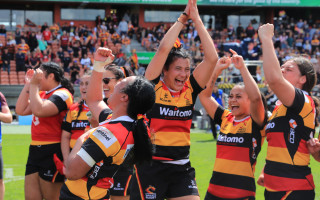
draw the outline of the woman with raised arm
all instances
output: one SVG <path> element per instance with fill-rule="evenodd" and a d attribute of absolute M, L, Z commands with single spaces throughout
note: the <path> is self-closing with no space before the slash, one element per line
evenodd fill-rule
<path fill-rule="evenodd" d="M 111 63 L 114 57 L 109 49 L 100 47 L 94 54 L 94 66 L 88 87 L 87 94 L 87 103 L 92 114 L 94 118 L 98 119 L 100 123 L 106 120 L 111 117 L 112 110 L 108 106 L 106 101 L 110 97 L 114 90 L 115 85 L 122 80 L 127 77 L 131 75 L 132 73 L 124 67 L 120 67 L 112 64 Z M 133 172 L 133 166 L 129 167 L 120 167 L 117 173 L 114 177 L 114 187 L 110 188 L 109 191 L 111 196 L 111 200 L 129 200 L 131 179 Z"/>
<path fill-rule="evenodd" d="M 200 93 L 199 97 L 202 104 L 211 118 L 219 122 L 221 127 L 217 143 L 217 152 L 213 172 L 205 200 L 226 199 L 255 199 L 255 188 L 254 171 L 257 157 L 261 149 L 264 138 L 263 128 L 267 117 L 262 97 L 257 85 L 244 63 L 243 58 L 234 51 L 230 50 L 233 54 L 232 58 L 224 57 L 219 59 L 218 63 L 213 72 L 211 79 L 208 83 L 206 89 Z M 236 84 L 230 92 L 228 103 L 230 111 L 221 107 L 211 95 L 215 82 L 223 70 L 229 66 L 232 62 L 241 73 L 244 83 Z"/>
<path fill-rule="evenodd" d="M 149 81 L 142 77 L 133 76 L 124 79 L 116 84 L 113 92 L 108 100 L 108 103 L 112 109 L 113 113 L 111 118 L 103 123 L 98 127 L 89 131 L 89 132 L 78 139 L 76 144 L 68 157 L 65 174 L 68 179 L 62 188 L 60 195 L 60 200 L 79 199 L 105 199 L 110 195 L 108 190 L 113 184 L 112 178 L 117 173 L 120 166 L 124 161 L 128 164 L 141 163 L 152 160 L 152 146 L 149 137 L 149 131 L 145 119 L 141 116 L 151 109 L 155 101 L 155 93 L 152 85 Z"/>
<path fill-rule="evenodd" d="M 280 67 L 278 60 L 276 56 L 272 40 L 274 33 L 274 26 L 271 24 L 265 24 L 258 29 L 259 36 L 262 43 L 263 59 L 263 68 L 266 80 L 272 90 L 281 102 L 277 105 L 272 114 L 266 127 L 266 133 L 268 144 L 266 163 L 264 170 L 259 178 L 258 183 L 266 187 L 265 194 L 265 198 L 270 200 L 291 199 L 301 199 L 310 200 L 315 198 L 314 185 L 311 169 L 308 167 L 310 160 L 309 151 L 307 147 L 307 141 L 315 134 L 316 114 L 316 107 L 310 93 L 316 82 L 316 73 L 312 64 L 309 60 L 301 56 L 293 58 L 287 61 Z"/>
<path fill-rule="evenodd" d="M 90 111 L 86 103 L 86 97 L 87 89 L 89 82 L 90 76 L 86 74 L 80 78 L 80 86 L 79 88 L 81 97 L 80 101 L 73 104 L 68 111 L 62 124 L 61 145 L 61 149 L 64 163 L 66 162 L 71 150 L 74 146 L 78 138 L 88 130 L 90 126 L 90 123 L 87 114 Z M 99 125 L 98 121 L 93 118 L 91 121 L 93 128 Z"/>
<path fill-rule="evenodd" d="M 16 113 L 19 115 L 29 115 L 33 114 L 33 118 L 31 128 L 31 134 L 32 140 L 29 149 L 29 153 L 25 175 L 25 200 L 40 200 L 44 199 L 51 200 L 59 199 L 59 193 L 65 177 L 58 173 L 53 158 L 54 153 L 62 160 L 61 146 L 60 148 L 61 136 L 61 125 L 67 111 L 73 103 L 73 88 L 70 82 L 63 77 L 63 72 L 61 68 L 58 64 L 51 62 L 42 64 L 39 69 L 30 69 L 27 73 L 27 82 L 20 94 L 16 106 Z"/>
<path fill-rule="evenodd" d="M 136 165 L 136 169 L 131 194 L 131 199 L 135 200 L 144 199 L 168 199 L 172 200 L 177 199 L 181 200 L 185 199 L 192 200 L 199 199 L 199 195 L 197 185 L 195 179 L 195 170 L 191 166 L 189 158 L 190 142 L 190 130 L 192 121 L 193 109 L 197 96 L 205 86 L 210 77 L 218 58 L 212 39 L 206 30 L 200 18 L 195 0 L 189 0 L 184 13 L 181 14 L 177 21 L 168 31 L 160 43 L 160 45 L 154 57 L 147 68 L 145 76 L 155 84 L 156 98 L 156 102 L 152 110 L 148 116 L 150 120 L 150 129 L 152 132 L 152 141 L 155 146 L 155 151 L 152 164 Z M 204 59 L 196 68 L 190 76 L 190 58 L 186 51 L 181 48 L 181 45 L 174 45 L 177 38 L 189 18 L 193 21 L 200 37 L 204 51 Z"/>

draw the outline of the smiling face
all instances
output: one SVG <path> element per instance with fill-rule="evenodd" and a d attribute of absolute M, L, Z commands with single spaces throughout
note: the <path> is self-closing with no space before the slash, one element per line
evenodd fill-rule
<path fill-rule="evenodd" d="M 79 89 L 80 89 L 81 98 L 84 100 L 86 100 L 87 87 L 89 83 L 90 78 L 89 76 L 85 76 L 83 77 L 82 77 L 80 81 L 80 85 Z"/>
<path fill-rule="evenodd" d="M 114 89 L 115 86 L 117 82 L 121 81 L 114 78 L 116 78 L 116 77 L 110 70 L 106 70 L 103 74 L 103 78 L 111 78 L 108 84 L 103 83 L 103 90 L 105 98 L 109 98 L 112 93 L 113 93 Z"/>
<path fill-rule="evenodd" d="M 228 100 L 229 108 L 234 116 L 236 120 L 242 119 L 250 114 L 250 101 L 246 92 L 245 91 L 244 86 L 237 85 L 233 87 L 233 88 L 230 92 L 229 98 Z"/>
<path fill-rule="evenodd" d="M 190 76 L 190 60 L 188 59 L 181 58 L 177 58 L 175 61 L 170 64 L 168 70 L 163 69 L 164 76 L 163 78 L 166 85 L 171 89 L 175 91 L 180 91 L 182 90 L 185 83 L 188 79 Z"/>
<path fill-rule="evenodd" d="M 122 104 L 125 103 L 127 94 L 124 93 L 123 90 L 127 85 L 129 83 L 133 81 L 134 81 L 135 77 L 133 76 L 121 80 L 116 83 L 113 89 L 113 91 L 110 95 L 108 99 L 108 105 L 112 110 L 116 111 L 118 106 L 124 105 Z"/>
<path fill-rule="evenodd" d="M 294 61 L 287 61 L 286 63 L 281 66 L 282 73 L 284 78 L 289 82 L 295 87 L 301 89 L 302 89 L 302 87 L 305 82 L 306 77 L 301 75 L 300 71 L 297 65 Z"/>

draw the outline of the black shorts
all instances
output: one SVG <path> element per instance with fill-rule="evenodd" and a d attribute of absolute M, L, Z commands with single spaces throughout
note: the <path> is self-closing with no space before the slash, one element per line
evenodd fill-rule
<path fill-rule="evenodd" d="M 110 195 L 115 196 L 125 196 L 130 195 L 131 180 L 133 171 L 133 169 L 129 169 L 123 166 L 120 166 L 119 170 L 113 178 L 114 180 L 114 185 L 113 187 L 109 189 L 110 193 Z"/>
<path fill-rule="evenodd" d="M 315 191 L 313 190 L 305 190 L 287 191 L 273 192 L 265 190 L 264 194 L 265 198 L 265 200 L 314 200 L 315 198 Z"/>
<path fill-rule="evenodd" d="M 133 200 L 149 199 L 156 200 L 162 200 L 166 198 L 174 198 L 186 196 L 191 195 L 199 196 L 197 185 L 195 179 L 195 170 L 190 165 L 190 163 L 183 165 L 168 164 L 155 161 L 151 164 L 147 164 L 139 165 L 135 166 L 136 170 L 136 174 L 133 178 L 131 189 L 130 199 Z"/>
<path fill-rule="evenodd" d="M 44 180 L 52 182 L 64 182 L 64 176 L 60 174 L 57 170 L 53 160 L 53 155 L 56 153 L 58 157 L 62 160 L 63 160 L 60 143 L 56 143 L 58 144 L 42 145 L 30 145 L 29 150 L 28 161 L 27 159 L 26 170 L 25 175 L 33 174 L 38 172 L 40 177 Z"/>
<path fill-rule="evenodd" d="M 3 179 L 3 163 L 2 150 L 2 146 L 0 142 L 0 179 Z"/>

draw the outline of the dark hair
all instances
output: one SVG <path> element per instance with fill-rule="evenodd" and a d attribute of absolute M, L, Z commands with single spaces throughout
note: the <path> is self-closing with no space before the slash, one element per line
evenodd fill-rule
<path fill-rule="evenodd" d="M 189 60 L 191 59 L 189 53 L 180 46 L 181 47 L 175 48 L 177 47 L 173 47 L 169 53 L 166 61 L 164 65 L 164 70 L 168 71 L 169 69 L 170 64 L 176 60 L 178 58 L 189 59 Z"/>
<path fill-rule="evenodd" d="M 120 67 L 114 64 L 112 64 L 107 66 L 106 65 L 105 70 L 111 71 L 115 76 L 115 77 L 117 80 L 125 78 L 133 75 L 133 73 L 130 69 L 129 71 L 126 67 Z"/>
<path fill-rule="evenodd" d="M 151 161 L 152 157 L 152 145 L 149 136 L 149 132 L 147 124 L 144 118 L 137 119 L 137 114 L 144 114 L 152 108 L 155 102 L 155 93 L 153 84 L 143 77 L 138 75 L 133 82 L 127 84 L 123 89 L 123 92 L 128 95 L 129 101 L 127 112 L 129 117 L 134 118 L 135 122 L 132 129 L 135 145 L 133 150 L 134 158 L 134 163 L 141 163 L 145 161 Z"/>
<path fill-rule="evenodd" d="M 302 89 L 310 94 L 317 81 L 317 78 L 315 70 L 313 65 L 310 61 L 310 60 L 302 56 L 298 56 L 290 59 L 289 61 L 292 61 L 297 64 L 297 65 L 302 76 L 305 75 L 306 77 L 306 83 L 303 85 Z"/>
<path fill-rule="evenodd" d="M 52 62 L 48 62 L 43 64 L 42 63 L 41 68 L 48 73 L 46 75 L 45 77 L 47 78 L 49 74 L 53 73 L 54 75 L 55 81 L 61 84 L 63 88 L 66 88 L 73 96 L 74 92 L 74 89 L 72 84 L 68 79 L 64 78 L 64 72 L 60 66 L 56 63 Z"/>
<path fill-rule="evenodd" d="M 315 126 L 316 128 L 319 124 L 318 118 L 320 110 L 319 105 L 320 107 L 320 102 L 319 98 L 315 96 L 311 96 L 312 100 L 313 99 L 315 106 L 315 112 L 316 110 L 315 115 L 316 113 L 315 120 Z"/>

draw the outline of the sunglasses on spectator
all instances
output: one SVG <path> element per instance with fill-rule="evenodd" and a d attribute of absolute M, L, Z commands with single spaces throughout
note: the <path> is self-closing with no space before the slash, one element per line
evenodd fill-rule
<path fill-rule="evenodd" d="M 102 81 L 106 84 L 108 84 L 109 83 L 111 79 L 116 79 L 118 78 L 110 77 L 105 77 L 107 78 L 103 78 Z"/>

